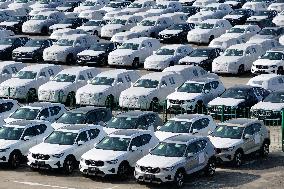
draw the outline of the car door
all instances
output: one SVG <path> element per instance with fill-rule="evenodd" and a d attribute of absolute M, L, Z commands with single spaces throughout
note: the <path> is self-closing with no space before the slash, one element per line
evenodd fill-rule
<path fill-rule="evenodd" d="M 74 145 L 78 145 L 74 148 L 73 154 L 76 158 L 78 161 L 82 155 L 89 149 L 91 144 L 90 143 L 88 136 L 87 131 L 83 131 L 79 133 L 77 139 L 76 137 L 76 141 Z M 78 142 L 81 141 L 84 143 L 80 145 L 79 146 Z"/>
<path fill-rule="evenodd" d="M 153 139 L 152 140 L 152 135 L 148 134 L 143 134 L 142 136 L 141 134 L 142 152 L 142 156 L 143 154 L 142 158 L 143 157 L 149 153 L 149 150 L 156 146 L 156 142 L 152 141 Z"/>
<path fill-rule="evenodd" d="M 192 124 L 190 132 L 195 135 L 207 136 L 209 131 L 209 126 L 208 128 L 210 121 L 208 118 L 201 118 L 196 120 L 195 120 Z M 195 132 L 197 133 L 194 133 Z"/>
<path fill-rule="evenodd" d="M 207 144 L 207 141 L 203 140 L 200 140 L 196 142 L 198 151 L 197 154 L 198 152 L 198 163 L 197 170 L 199 170 L 203 169 L 206 165 L 209 158 L 206 151 L 206 148 L 205 148 Z"/>
<path fill-rule="evenodd" d="M 191 173 L 195 172 L 195 171 L 197 168 L 199 164 L 198 149 L 197 142 L 194 142 L 190 143 L 187 147 L 186 154 L 187 158 L 186 156 L 186 162 L 185 167 L 187 174 L 191 174 Z M 187 155 L 191 154 L 190 155 L 190 156 Z"/>
<path fill-rule="evenodd" d="M 213 92 L 213 90 L 211 86 L 211 85 L 210 81 L 208 84 L 207 82 L 204 86 L 202 94 L 203 92 L 203 99 L 202 99 L 204 104 L 208 104 L 214 97 Z"/>
<path fill-rule="evenodd" d="M 253 125 L 254 135 L 253 133 L 254 141 L 254 150 L 252 151 L 256 151 L 260 149 L 263 143 L 265 137 L 263 133 L 261 133 L 261 126 L 263 126 L 259 123 L 254 123 Z"/>
<path fill-rule="evenodd" d="M 34 126 L 33 126 L 26 128 L 23 134 L 21 139 L 22 141 L 21 149 L 20 149 L 22 154 L 25 155 L 27 155 L 29 151 L 29 149 L 37 144 L 37 139 L 36 135 L 38 134 L 37 131 Z M 29 139 L 26 139 L 25 141 L 25 137 L 29 137 Z"/>
<path fill-rule="evenodd" d="M 143 157 L 143 151 L 144 145 L 142 145 L 142 141 L 141 134 L 140 136 L 134 137 L 131 141 L 129 148 L 129 152 L 128 161 L 130 165 L 130 166 L 134 167 L 137 161 Z M 137 149 L 133 151 L 132 148 L 134 146 L 138 147 L 137 148 Z"/>
<path fill-rule="evenodd" d="M 53 122 L 53 120 L 50 116 L 50 113 L 48 108 L 43 108 L 45 109 L 42 109 L 38 115 L 37 119 L 42 120 Z"/>
<path fill-rule="evenodd" d="M 243 146 L 244 153 L 247 154 L 252 152 L 255 146 L 254 135 L 253 137 L 254 133 L 254 130 L 253 125 L 250 125 L 248 126 L 244 129 L 243 138 L 244 143 Z M 249 138 L 245 138 L 246 134 L 248 137 Z"/>

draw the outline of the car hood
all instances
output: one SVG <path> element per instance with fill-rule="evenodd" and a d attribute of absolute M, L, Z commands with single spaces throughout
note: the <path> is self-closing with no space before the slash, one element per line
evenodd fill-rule
<path fill-rule="evenodd" d="M 237 139 L 225 138 L 215 137 L 209 136 L 210 140 L 215 147 L 218 148 L 227 148 L 235 146 L 240 144 L 241 142 L 242 144 L 242 139 Z"/>
<path fill-rule="evenodd" d="M 214 62 L 219 63 L 223 63 L 236 62 L 241 61 L 243 58 L 243 56 L 219 56 L 221 57 L 216 57 L 218 58 L 214 59 Z"/>
<path fill-rule="evenodd" d="M 50 155 L 55 154 L 59 154 L 64 152 L 69 149 L 73 147 L 73 145 L 63 145 L 53 144 L 45 143 L 41 143 L 37 145 L 30 149 L 30 152 L 33 153 L 50 154 Z"/>
<path fill-rule="evenodd" d="M 100 28 L 100 26 L 81 26 L 76 29 L 81 29 L 85 31 L 94 30 L 92 29 Z"/>
<path fill-rule="evenodd" d="M 124 25 L 120 24 L 109 24 L 105 25 L 102 29 L 103 30 L 113 30 L 122 28 Z"/>
<path fill-rule="evenodd" d="M 122 156 L 126 154 L 128 152 L 126 151 L 117 151 L 107 150 L 97 149 L 93 149 L 83 154 L 82 158 L 85 159 L 89 159 L 97 161 L 101 160 L 102 161 L 108 161 L 112 160 L 117 159 Z"/>
<path fill-rule="evenodd" d="M 212 29 L 200 29 L 199 28 L 189 31 L 190 32 L 187 34 L 191 35 L 189 34 L 197 35 L 208 34 L 212 32 Z"/>
<path fill-rule="evenodd" d="M 178 34 L 182 32 L 182 30 L 166 30 L 168 29 L 162 31 L 158 34 L 163 35 L 168 35 L 166 34 L 174 35 Z"/>
<path fill-rule="evenodd" d="M 6 140 L 0 139 L 0 149 L 3 149 L 11 147 L 13 145 L 14 145 L 20 141 L 16 140 Z"/>
<path fill-rule="evenodd" d="M 226 19 L 238 19 L 242 17 L 244 15 L 226 15 L 226 16 L 222 18 Z"/>
<path fill-rule="evenodd" d="M 56 9 L 60 11 L 65 11 L 71 8 L 69 7 L 57 6 Z"/>
<path fill-rule="evenodd" d="M 180 134 L 180 133 L 165 132 L 163 131 L 156 131 L 155 134 L 157 138 L 161 141 L 162 141 L 170 137 L 176 136 Z"/>
<path fill-rule="evenodd" d="M 78 89 L 77 93 L 80 94 L 84 93 L 87 94 L 91 94 L 102 93 L 112 88 L 112 86 L 108 85 L 96 85 L 89 84 L 85 85 L 86 86 L 79 88 L 81 89 Z"/>
<path fill-rule="evenodd" d="M 30 79 L 22 79 L 16 78 L 12 78 L 8 80 L 7 80 L 2 83 L 1 82 L 1 86 L 17 87 L 24 86 L 25 86 L 33 82 L 34 81 L 36 80 Z"/>
<path fill-rule="evenodd" d="M 253 108 L 250 109 L 255 110 L 265 110 L 280 111 L 284 108 L 284 103 L 280 103 L 264 102 L 260 102 L 258 103 L 251 107 Z"/>
<path fill-rule="evenodd" d="M 78 56 L 94 56 L 95 57 L 100 55 L 106 52 L 102 51 L 98 51 L 90 50 L 85 50 L 83 51 L 79 53 L 78 52 Z"/>
<path fill-rule="evenodd" d="M 178 92 L 173 92 L 175 93 L 171 93 L 167 98 L 167 99 L 171 99 L 176 100 L 176 99 L 181 100 L 188 100 L 195 99 L 202 95 L 201 93 L 194 93 Z"/>
<path fill-rule="evenodd" d="M 257 60 L 252 64 L 257 65 L 267 65 L 265 66 L 270 65 L 275 65 L 280 64 L 284 61 L 282 60 L 271 60 L 263 59 L 259 59 Z"/>
<path fill-rule="evenodd" d="M 0 25 L 3 26 L 14 26 L 14 25 L 19 23 L 20 22 L 15 22 L 3 21 L 5 22 L 1 22 Z"/>
<path fill-rule="evenodd" d="M 145 32 L 150 30 L 155 27 L 153 26 L 144 26 L 138 25 L 140 26 L 136 26 L 130 29 L 130 31 L 135 32 Z"/>
<path fill-rule="evenodd" d="M 37 50 L 41 47 L 20 47 L 16 48 L 13 52 L 32 52 Z"/>
<path fill-rule="evenodd" d="M 63 28 L 67 28 L 73 25 L 71 24 L 55 24 L 49 27 L 49 28 L 54 30 Z"/>
<path fill-rule="evenodd" d="M 73 83 L 71 82 L 62 82 L 50 81 L 45 84 L 41 85 L 39 90 L 57 91 L 66 89 L 67 88 L 73 85 Z"/>
<path fill-rule="evenodd" d="M 186 62 L 199 63 L 203 61 L 208 59 L 208 57 L 192 57 L 188 56 L 183 58 L 179 61 L 182 62 Z"/>
<path fill-rule="evenodd" d="M 226 33 L 222 35 L 219 37 L 230 38 L 239 38 L 239 37 L 244 35 L 244 33 Z"/>
<path fill-rule="evenodd" d="M 199 12 L 195 15 L 206 16 L 210 16 L 215 14 L 215 12 L 213 11 L 201 11 Z"/>
<path fill-rule="evenodd" d="M 208 105 L 213 106 L 221 106 L 219 105 L 223 106 L 222 105 L 226 106 L 230 106 L 234 107 L 245 101 L 245 99 L 240 99 L 228 98 L 224 98 L 218 97 L 214 99 L 208 103 Z"/>
<path fill-rule="evenodd" d="M 137 51 L 129 49 L 118 49 L 114 51 L 113 50 L 110 54 L 109 52 L 109 56 L 127 56 L 132 54 Z"/>
<path fill-rule="evenodd" d="M 148 9 L 150 10 L 146 11 L 146 13 L 153 13 L 157 14 L 160 13 L 164 13 L 168 11 L 165 9 Z"/>
<path fill-rule="evenodd" d="M 128 89 L 127 89 L 122 92 L 122 94 L 128 94 L 126 95 L 130 97 L 133 96 L 146 96 L 156 92 L 157 89 L 155 88 L 150 88 L 136 87 L 132 87 Z"/>
<path fill-rule="evenodd" d="M 173 58 L 173 55 L 152 55 L 150 56 L 145 60 L 151 62 L 155 62 L 160 61 L 158 62 L 168 61 Z"/>
<path fill-rule="evenodd" d="M 65 46 L 53 45 L 53 46 L 46 48 L 45 51 L 50 53 L 54 53 L 65 52 L 70 51 L 68 50 L 74 48 L 71 46 Z"/>
<path fill-rule="evenodd" d="M 7 49 L 8 48 L 12 46 L 10 45 L 0 45 L 0 51 Z"/>
<path fill-rule="evenodd" d="M 178 162 L 183 161 L 184 157 L 169 157 L 159 156 L 148 154 L 137 162 L 137 163 L 139 166 L 150 167 L 155 167 L 164 168 L 173 166 L 178 163 Z"/>
<path fill-rule="evenodd" d="M 38 25 L 39 26 L 45 22 L 47 20 L 29 20 L 25 22 L 24 21 L 23 26 L 28 26 L 33 25 L 34 26 Z"/>

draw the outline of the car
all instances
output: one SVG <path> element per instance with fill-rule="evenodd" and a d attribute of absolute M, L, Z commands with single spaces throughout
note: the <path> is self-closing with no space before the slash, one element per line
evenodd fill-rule
<path fill-rule="evenodd" d="M 83 2 L 78 6 L 73 9 L 74 14 L 75 13 L 79 13 L 86 10 L 98 10 L 102 8 L 107 5 L 111 1 L 107 0 L 94 0 L 96 1 L 91 0 L 87 0 Z"/>
<path fill-rule="evenodd" d="M 242 4 L 246 3 L 246 0 L 231 0 L 227 1 L 224 1 L 225 4 L 229 4 L 233 9 L 239 9 L 244 5 Z"/>
<path fill-rule="evenodd" d="M 179 73 L 171 72 L 162 72 L 158 74 L 156 73 L 151 73 L 144 75 L 134 83 L 131 87 L 127 89 L 122 92 L 119 98 L 119 106 L 123 108 L 131 108 L 148 109 L 157 111 L 161 105 L 165 103 L 166 98 L 170 93 L 174 92 L 175 88 L 181 85 L 184 81 L 183 77 Z"/>
<path fill-rule="evenodd" d="M 107 4 L 101 8 L 99 9 L 102 10 L 103 10 L 107 12 L 117 11 L 121 10 L 131 4 L 131 1 L 122 0 L 124 1 L 119 0 L 121 1 L 111 1 Z"/>
<path fill-rule="evenodd" d="M 134 173 L 135 179 L 139 182 L 148 182 L 161 184 L 162 183 L 166 183 L 173 182 L 176 187 L 180 188 L 184 186 L 185 179 L 186 175 L 196 173 L 202 171 L 208 176 L 213 176 L 215 173 L 216 165 L 215 154 L 215 150 L 213 145 L 207 137 L 182 135 L 183 134 L 171 137 L 161 142 L 154 148 L 149 152 L 149 154 L 140 159 L 136 164 Z"/>
<path fill-rule="evenodd" d="M 279 13 L 278 14 L 275 18 L 274 16 L 274 19 L 271 21 L 277 26 L 284 26 L 284 21 L 283 20 L 284 16 L 282 15 L 284 15 L 284 11 L 283 11 Z"/>
<path fill-rule="evenodd" d="M 4 9 L 0 9 L 0 22 L 6 21 L 12 17 L 18 15 L 23 16 L 27 16 L 28 12 L 27 13 L 27 9 L 21 8 L 8 8 Z"/>
<path fill-rule="evenodd" d="M 65 106 L 63 104 L 55 103 L 50 103 L 44 102 L 46 103 L 40 102 L 41 103 L 36 102 L 35 103 L 31 103 L 27 105 L 20 107 L 14 112 L 9 115 L 10 116 L 5 119 L 4 118 L 5 123 L 10 124 L 16 121 L 25 120 L 39 120 L 53 122 L 59 118 L 64 112 L 66 112 Z"/>
<path fill-rule="evenodd" d="M 278 12 L 282 12 L 284 9 L 284 1 L 282 0 L 276 0 L 270 4 L 267 9 L 268 10 L 274 10 Z"/>
<path fill-rule="evenodd" d="M 241 118 L 237 119 L 233 119 L 219 124 L 215 131 L 209 136 L 210 140 L 216 148 L 217 153 L 216 155 L 217 161 L 222 162 L 227 162 L 232 164 L 237 167 L 241 166 L 244 162 L 244 157 L 255 152 L 259 151 L 262 156 L 268 156 L 269 152 L 270 140 L 270 131 L 264 126 L 263 122 L 255 119 L 250 119 Z"/>
<path fill-rule="evenodd" d="M 22 32 L 22 27 L 23 23 L 27 21 L 28 20 L 28 16 L 14 16 L 12 17 L 7 20 L 0 23 L 0 27 L 5 28 L 7 30 L 13 31 L 14 33 L 18 34 Z"/>
<path fill-rule="evenodd" d="M 157 131 L 155 133 L 156 137 L 161 141 L 163 141 L 168 138 L 182 134 L 191 135 L 203 136 L 207 136 L 213 131 L 214 131 L 217 126 L 212 117 L 207 115 L 201 114 L 179 114 L 169 119 L 166 123 L 161 126 L 159 126 Z"/>
<path fill-rule="evenodd" d="M 153 132 L 144 130 L 145 131 L 137 130 L 120 130 L 122 131 L 117 131 L 107 136 L 95 146 L 95 148 L 83 154 L 81 158 L 80 165 L 80 172 L 85 175 L 94 175 L 103 177 L 109 175 L 117 175 L 121 178 L 127 177 L 130 172 L 135 166 L 136 162 L 141 158 L 149 153 L 149 150 L 157 145 L 158 141 Z"/>
<path fill-rule="evenodd" d="M 259 26 L 255 25 L 236 25 L 233 27 L 224 34 L 220 36 L 222 37 L 231 38 L 237 38 L 243 41 L 247 41 L 253 36 L 257 34 L 261 29 Z"/>
<path fill-rule="evenodd" d="M 207 71 L 211 71 L 212 69 L 212 63 L 215 58 L 219 57 L 222 52 L 223 51 L 219 48 L 206 47 L 202 47 L 200 48 L 194 49 L 194 50 L 190 55 L 183 58 L 179 60 L 179 64 L 184 65 L 194 65 L 199 66 L 206 70 Z"/>
<path fill-rule="evenodd" d="M 0 39 L 0 59 L 3 60 L 11 60 L 12 58 L 12 54 L 13 50 L 17 48 L 25 45 L 29 40 L 30 39 L 26 37 L 10 36 L 9 37 L 5 37 Z"/>
<path fill-rule="evenodd" d="M 187 81 L 179 87 L 177 88 L 175 92 L 172 93 L 167 96 L 167 107 L 168 109 L 179 110 L 187 112 L 191 112 L 204 113 L 209 102 L 222 94 L 225 90 L 225 88 L 223 84 L 220 79 L 208 78 L 203 78 L 201 79 L 195 79 Z"/>
<path fill-rule="evenodd" d="M 115 18 L 106 25 L 101 28 L 101 37 L 104 38 L 110 39 L 115 33 L 126 31 L 135 26 L 143 19 L 141 16 L 125 15 L 123 16 L 117 17 Z"/>
<path fill-rule="evenodd" d="M 248 1 L 241 7 L 244 9 L 250 9 L 256 12 L 256 11 L 267 10 L 268 6 L 268 4 L 264 1 Z"/>
<path fill-rule="evenodd" d="M 89 48 L 90 46 L 99 41 L 99 37 L 87 34 L 73 34 L 71 35 L 65 35 L 60 38 L 57 42 L 50 47 L 44 49 L 43 53 L 43 57 L 44 61 L 58 62 L 62 62 L 67 64 L 70 65 L 75 63 L 76 61 L 76 57 L 78 53 Z"/>
<path fill-rule="evenodd" d="M 203 15 L 207 15 L 211 17 L 212 19 L 216 18 L 220 19 L 227 15 L 228 14 L 233 11 L 233 10 L 230 5 L 222 3 L 211 3 L 202 8 L 198 14 Z"/>
<path fill-rule="evenodd" d="M 172 19 L 174 25 L 176 22 L 176 24 L 181 23 L 186 23 L 186 22 L 188 18 L 187 14 L 182 12 L 169 12 L 171 13 L 166 13 L 161 15 L 161 16 L 166 17 L 168 17 Z"/>
<path fill-rule="evenodd" d="M 137 38 L 141 37 L 141 34 L 136 32 L 128 31 L 124 31 L 126 32 L 119 32 L 112 36 L 111 40 L 109 40 L 117 44 L 118 45 L 124 44 L 122 43 L 130 39 Z"/>
<path fill-rule="evenodd" d="M 103 139 L 106 135 L 101 126 L 84 124 L 82 125 L 74 125 L 59 129 L 52 132 L 44 141 L 33 147 L 29 149 L 28 161 L 28 165 L 34 170 L 48 169 L 50 170 L 63 169 L 64 174 L 71 174 L 74 170 L 78 164 L 82 155 L 89 150 L 93 148 L 93 146 Z"/>
<path fill-rule="evenodd" d="M 208 103 L 208 109 L 209 115 L 210 115 L 215 118 L 218 118 L 218 116 L 224 116 L 224 118 L 245 117 L 247 117 L 249 113 L 249 108 L 265 98 L 269 93 L 268 91 L 260 87 L 254 87 L 246 85 L 235 85 L 235 86 L 228 88 L 221 96 L 214 99 Z"/>
<path fill-rule="evenodd" d="M 0 1 L 0 8 L 3 9 L 8 8 L 8 5 L 12 3 L 12 0 L 4 0 Z"/>
<path fill-rule="evenodd" d="M 55 122 L 51 124 L 52 127 L 57 130 L 66 127 L 73 126 L 71 125 L 85 124 L 102 125 L 102 126 L 112 118 L 112 114 L 110 108 L 100 107 L 85 106 L 85 107 L 76 108 L 63 113 Z"/>
<path fill-rule="evenodd" d="M 182 8 L 181 12 L 186 13 L 189 18 L 190 16 L 194 15 L 200 11 L 200 7 L 190 6 L 192 5 L 186 6 L 183 5 Z"/>
<path fill-rule="evenodd" d="M 259 10 L 261 11 L 257 11 L 253 14 L 255 15 L 253 15 L 246 20 L 248 21 L 258 21 L 268 19 L 272 19 L 277 15 L 277 11 L 273 10 Z"/>
<path fill-rule="evenodd" d="M 194 29 L 188 32 L 187 38 L 188 42 L 193 43 L 199 43 L 197 44 L 205 43 L 209 43 L 215 38 L 219 37 L 232 27 L 228 20 L 222 19 L 208 19 L 204 21 L 203 21 Z"/>
<path fill-rule="evenodd" d="M 145 60 L 150 55 L 161 46 L 159 41 L 157 39 L 146 37 L 139 37 L 141 38 L 136 38 L 130 39 L 126 41 L 120 46 L 115 50 L 109 53 L 108 58 L 108 64 L 111 66 L 115 65 L 120 66 L 131 66 L 135 68 L 139 67 Z"/>
<path fill-rule="evenodd" d="M 262 55 L 266 53 L 265 52 L 271 49 L 277 48 L 280 47 L 280 48 L 282 47 L 280 43 L 279 44 L 278 40 L 272 39 L 251 39 L 245 43 L 249 44 L 253 44 L 260 45 L 262 47 L 263 51 Z"/>
<path fill-rule="evenodd" d="M 63 12 L 73 12 L 75 8 L 76 7 L 80 5 L 81 1 L 77 0 L 68 0 L 70 1 L 65 1 L 60 5 L 56 7 L 57 10 Z"/>
<path fill-rule="evenodd" d="M 244 44 L 239 44 L 233 45 L 226 49 L 224 53 L 220 56 L 213 60 L 212 65 L 212 72 L 217 73 L 243 74 L 247 71 L 250 71 L 252 66 L 253 62 L 258 59 L 258 57 L 264 54 L 265 52 L 261 46 L 257 44 L 251 43 L 242 43 Z"/>
<path fill-rule="evenodd" d="M 69 18 L 67 17 L 65 18 L 58 23 L 51 25 L 48 30 L 49 30 L 49 33 L 51 33 L 56 30 L 61 29 L 69 28 L 76 29 L 76 28 L 81 26 L 83 24 L 88 21 L 87 19 L 83 18 L 77 18 L 79 17 L 71 18 L 73 17 Z"/>
<path fill-rule="evenodd" d="M 2 123 L 4 124 L 4 119 L 6 119 L 9 115 L 17 110 L 20 106 L 16 100 L 10 99 L 0 99 L 0 106 L 1 110 L 0 117 Z"/>
<path fill-rule="evenodd" d="M 64 29 L 60 29 L 53 31 L 49 37 L 49 39 L 53 40 L 54 42 L 54 44 L 60 39 L 66 35 L 82 34 L 88 34 L 88 33 L 81 29 L 76 29 L 66 28 Z"/>
<path fill-rule="evenodd" d="M 76 99 L 75 97 L 77 90 L 87 84 L 87 81 L 92 79 L 93 78 L 101 72 L 100 70 L 96 68 L 84 67 L 70 67 L 72 68 L 68 68 L 61 71 L 57 74 L 48 82 L 47 82 L 39 87 L 38 92 L 38 97 L 39 101 L 44 101 L 64 103 L 68 106 L 74 106 L 76 103 Z"/>
<path fill-rule="evenodd" d="M 29 6 L 33 5 L 35 2 L 35 0 L 15 0 L 7 6 L 10 8 L 24 8 L 29 9 Z"/>
<path fill-rule="evenodd" d="M 62 69 L 61 66 L 49 64 L 36 64 L 38 65 L 33 65 L 27 66 L 22 69 L 13 77 L 12 78 L 5 81 L 0 84 L 0 96 L 4 98 L 9 98 L 26 100 L 28 102 L 32 102 L 37 100 L 37 93 L 39 86 L 47 82 L 48 82 L 49 79 L 55 75 Z"/>
<path fill-rule="evenodd" d="M 37 1 L 28 7 L 30 7 L 32 9 L 41 9 L 48 8 L 53 9 L 62 4 L 63 2 L 63 0 L 40 0 L 38 1 Z"/>
<path fill-rule="evenodd" d="M 256 25 L 260 27 L 261 28 L 270 27 L 274 27 L 277 25 L 273 23 L 272 19 L 261 19 L 259 20 L 247 20 L 245 24 L 248 25 Z"/>
<path fill-rule="evenodd" d="M 145 12 L 155 5 L 156 3 L 155 1 L 151 0 L 144 0 L 140 1 L 135 1 L 133 2 L 125 8 L 119 11 L 125 14 L 129 14 L 130 15 L 141 12 Z"/>
<path fill-rule="evenodd" d="M 23 23 L 22 27 L 22 31 L 23 33 L 32 34 L 30 33 L 37 34 L 42 34 L 47 35 L 49 31 L 49 27 L 54 24 L 58 23 L 65 17 L 64 13 L 57 11 L 44 11 L 46 12 L 41 12 L 36 15 L 32 16 L 29 20 Z"/>
<path fill-rule="evenodd" d="M 251 37 L 250 39 L 273 39 L 278 40 L 280 37 L 284 32 L 284 28 L 282 27 L 264 27 L 266 28 L 262 28 L 262 30 L 257 34 Z"/>
<path fill-rule="evenodd" d="M 248 9 L 236 9 L 227 15 L 222 18 L 228 20 L 231 24 L 231 25 L 235 26 L 236 25 L 241 25 L 245 24 L 245 23 L 247 19 L 248 18 L 254 14 L 254 12 L 252 10 Z"/>
<path fill-rule="evenodd" d="M 175 24 L 168 28 L 160 32 L 159 32 L 158 36 L 159 40 L 163 43 L 174 43 L 178 42 L 182 43 L 186 42 L 187 38 L 187 34 L 190 30 L 194 29 L 195 25 L 191 23 L 177 23 L 179 24 Z"/>
<path fill-rule="evenodd" d="M 92 35 L 95 35 L 100 36 L 101 34 L 101 28 L 108 23 L 105 22 L 107 21 L 101 20 L 89 20 L 89 21 L 83 24 L 82 26 L 78 27 L 77 28 L 77 29 L 81 29 Z"/>
<path fill-rule="evenodd" d="M 103 19 L 106 14 L 106 11 L 102 10 L 86 10 L 81 12 L 80 12 L 78 16 L 80 18 L 86 19 L 89 20 L 99 20 Z"/>
<path fill-rule="evenodd" d="M 136 111 L 138 110 L 133 111 L 129 110 L 131 111 L 123 112 L 114 117 L 110 120 L 104 125 L 104 129 L 106 133 L 110 134 L 120 130 L 134 130 L 132 129 L 141 130 L 148 130 L 153 132 L 157 130 L 157 128 L 163 124 L 163 122 L 158 113 L 150 111 Z"/>
<path fill-rule="evenodd" d="M 214 39 L 209 43 L 208 47 L 217 48 L 221 49 L 223 51 L 230 47 L 231 46 L 236 44 L 240 44 L 244 42 L 237 38 L 221 37 L 219 37 Z"/>
<path fill-rule="evenodd" d="M 247 85 L 248 85 L 256 87 L 260 87 L 269 91 L 277 91 L 282 89 L 282 85 L 284 85 L 284 77 L 283 75 L 271 74 L 260 74 L 250 79 L 247 83 Z"/>
<path fill-rule="evenodd" d="M 43 60 L 43 53 L 44 49 L 50 47 L 53 43 L 53 41 L 49 39 L 30 39 L 25 45 L 21 47 L 19 47 L 13 50 L 12 55 L 12 59 L 16 61 L 27 61 L 27 60 L 31 61 L 38 62 Z"/>
<path fill-rule="evenodd" d="M 3 61 L 2 63 L 1 61 L 0 68 L 0 75 L 1 75 L 0 79 L 0 83 L 1 83 L 7 80 L 12 78 L 13 74 L 15 74 L 20 70 L 26 66 L 26 65 L 20 62 L 8 61 Z"/>
<path fill-rule="evenodd" d="M 130 30 L 131 32 L 135 32 L 139 34 L 140 36 L 149 37 L 157 37 L 159 32 L 169 27 L 173 24 L 173 20 L 169 17 L 161 16 L 154 16 L 152 17 L 144 18 L 142 21 L 132 28 Z"/>
<path fill-rule="evenodd" d="M 118 104 L 118 100 L 120 95 L 122 91 L 128 89 L 131 85 L 131 83 L 136 81 L 140 76 L 139 72 L 135 70 L 116 69 L 114 70 L 110 70 L 102 72 L 95 77 L 86 85 L 78 89 L 76 93 L 76 103 L 82 105 L 86 105 L 105 106 L 113 108 Z"/>
<path fill-rule="evenodd" d="M 179 60 L 190 54 L 193 50 L 193 49 L 190 45 L 174 44 L 172 45 L 166 45 L 160 48 L 156 51 L 150 56 L 146 58 L 144 64 L 144 68 L 150 70 L 162 70 L 166 68 L 166 67 L 173 66 L 178 63 Z"/>
<path fill-rule="evenodd" d="M 193 2 L 192 6 L 203 8 L 204 7 L 207 5 L 212 4 L 210 3 L 215 3 L 218 1 L 214 0 L 197 0 Z"/>
<path fill-rule="evenodd" d="M 23 163 L 25 158 L 28 154 L 30 148 L 38 144 L 42 139 L 50 134 L 53 130 L 49 122 L 29 121 L 23 120 L 25 121 L 19 121 L 6 125 L 0 128 L 0 138 L 1 140 L 0 144 L 1 152 L 1 156 L 0 163 L 8 163 L 10 167 L 14 169 L 19 167 L 21 163 Z"/>

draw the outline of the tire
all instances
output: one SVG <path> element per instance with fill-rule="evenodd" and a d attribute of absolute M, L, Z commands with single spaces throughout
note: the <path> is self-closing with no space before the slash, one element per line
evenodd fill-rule
<path fill-rule="evenodd" d="M 209 37 L 209 44 L 214 38 L 214 36 L 213 35 Z"/>
<path fill-rule="evenodd" d="M 260 153 L 261 157 L 267 157 L 269 154 L 269 142 L 265 141 L 262 146 L 260 150 Z"/>
<path fill-rule="evenodd" d="M 41 30 L 41 33 L 45 35 L 49 34 L 48 33 L 48 28 L 47 27 L 43 27 Z"/>
<path fill-rule="evenodd" d="M 244 65 L 240 65 L 238 69 L 238 74 L 240 75 L 244 73 L 245 72 L 244 69 Z"/>
<path fill-rule="evenodd" d="M 240 167 L 242 165 L 243 161 L 243 155 L 242 151 L 238 150 L 238 152 L 237 150 L 234 156 L 233 163 L 233 165 L 236 167 Z"/>
<path fill-rule="evenodd" d="M 22 159 L 22 156 L 20 152 L 14 151 L 10 154 L 8 162 L 9 166 L 13 169 L 15 169 L 19 167 Z"/>
<path fill-rule="evenodd" d="M 216 168 L 216 162 L 214 158 L 210 158 L 208 161 L 208 162 L 205 168 L 205 174 L 210 177 L 214 176 Z"/>
<path fill-rule="evenodd" d="M 98 31 L 96 29 L 93 33 L 93 35 L 99 36 L 98 35 Z"/>
<path fill-rule="evenodd" d="M 150 111 L 154 111 L 155 112 L 159 111 L 159 100 L 157 98 L 153 98 L 150 104 Z"/>
<path fill-rule="evenodd" d="M 156 36 L 155 32 L 152 32 L 150 35 L 150 37 L 155 38 Z"/>
<path fill-rule="evenodd" d="M 133 68 L 138 68 L 140 64 L 139 62 L 139 58 L 135 57 L 137 58 L 134 58 L 132 65 Z"/>
<path fill-rule="evenodd" d="M 66 64 L 70 65 L 74 63 L 74 59 L 73 54 L 68 54 L 66 58 Z"/>
<path fill-rule="evenodd" d="M 278 76 L 279 75 L 282 75 L 284 73 L 283 68 L 284 67 L 279 67 L 277 71 Z"/>
<path fill-rule="evenodd" d="M 171 61 L 169 65 L 170 66 L 174 66 L 175 65 L 173 61 Z"/>
<path fill-rule="evenodd" d="M 121 178 L 126 179 L 130 172 L 130 167 L 128 163 L 127 162 L 123 162 L 119 165 L 118 169 L 117 174 L 119 178 Z"/>
<path fill-rule="evenodd" d="M 114 99 L 113 95 L 111 95 L 107 96 L 107 98 L 105 104 L 106 107 L 109 108 L 113 109 L 114 107 Z"/>
<path fill-rule="evenodd" d="M 67 97 L 66 102 L 66 106 L 73 107 L 71 106 L 75 106 L 76 102 L 75 93 L 74 92 L 70 92 Z"/>
<path fill-rule="evenodd" d="M 37 100 L 37 96 L 36 91 L 35 89 L 30 89 L 27 94 L 26 101 L 28 103 L 35 102 Z"/>
<path fill-rule="evenodd" d="M 65 160 L 63 164 L 63 170 L 64 174 L 70 174 L 74 171 L 76 162 L 75 158 L 71 156 L 68 156 Z"/>
<path fill-rule="evenodd" d="M 180 188 L 182 188 L 184 186 L 185 174 L 183 170 L 177 170 L 177 171 L 174 178 L 174 183 L 175 187 Z"/>

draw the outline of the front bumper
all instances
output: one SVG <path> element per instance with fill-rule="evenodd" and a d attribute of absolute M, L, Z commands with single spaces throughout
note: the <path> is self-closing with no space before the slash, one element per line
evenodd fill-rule
<path fill-rule="evenodd" d="M 98 57 L 86 56 L 79 56 L 77 57 L 77 61 L 79 64 L 86 65 L 92 64 L 96 65 L 100 65 L 104 63 L 102 59 L 102 57 Z"/>
<path fill-rule="evenodd" d="M 35 159 L 30 156 L 28 156 L 28 160 L 27 164 L 31 167 L 33 168 L 49 170 L 54 169 L 58 169 L 63 167 L 64 159 L 62 158 L 55 159 L 41 160 Z"/>
<path fill-rule="evenodd" d="M 119 106 L 125 108 L 136 109 L 140 108 L 138 109 L 149 109 L 150 107 L 150 102 L 148 100 L 142 101 L 138 99 L 140 98 L 131 98 L 129 99 L 120 99 L 119 102 Z"/>
<path fill-rule="evenodd" d="M 119 163 L 115 164 L 108 164 L 108 166 L 104 165 L 105 166 L 98 166 L 86 165 L 84 161 L 83 163 L 81 160 L 79 167 L 80 172 L 86 175 L 100 176 L 103 177 L 107 175 L 113 175 L 117 174 L 118 167 Z"/>
<path fill-rule="evenodd" d="M 101 106 L 105 106 L 106 104 L 106 95 L 102 95 L 97 97 L 92 94 L 82 94 L 76 97 L 76 103 L 82 105 L 88 105 Z"/>
<path fill-rule="evenodd" d="M 162 70 L 169 66 L 169 63 L 164 62 L 160 63 L 162 62 L 149 62 L 147 63 L 148 62 L 144 63 L 144 68 L 150 70 Z"/>
<path fill-rule="evenodd" d="M 254 74 L 273 74 L 277 73 L 277 68 L 270 68 L 267 66 L 256 66 L 258 67 L 253 66 L 251 69 L 251 72 Z"/>
<path fill-rule="evenodd" d="M 112 57 L 108 56 L 108 64 L 110 65 L 125 66 L 131 66 L 133 62 L 134 61 L 129 59 L 131 58 L 121 57 Z"/>
<path fill-rule="evenodd" d="M 19 53 L 12 53 L 12 59 L 15 60 L 21 60 L 19 61 L 28 60 L 34 60 L 35 56 L 34 58 L 34 54 L 25 53 L 21 52 L 17 52 Z"/>
<path fill-rule="evenodd" d="M 151 183 L 155 183 L 159 184 L 167 182 L 173 182 L 174 180 L 174 172 L 172 171 L 167 172 L 163 171 L 158 173 L 154 173 L 142 172 L 141 169 L 137 168 L 135 168 L 134 175 L 136 180 L 140 181 L 141 182 Z"/>
<path fill-rule="evenodd" d="M 209 43 L 209 38 L 208 40 L 205 36 L 201 36 L 189 35 L 191 36 L 187 36 L 187 39 L 189 43 Z"/>

